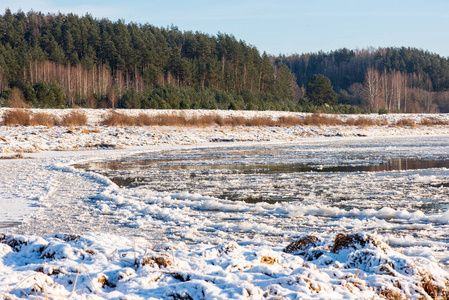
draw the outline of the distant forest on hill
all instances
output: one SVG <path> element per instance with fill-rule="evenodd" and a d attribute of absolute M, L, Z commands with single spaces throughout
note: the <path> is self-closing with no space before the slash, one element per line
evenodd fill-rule
<path fill-rule="evenodd" d="M 322 74 L 330 79 L 334 89 L 339 95 L 339 103 L 345 103 L 360 106 L 375 112 L 379 110 L 391 112 L 449 112 L 449 59 L 430 52 L 412 48 L 384 48 L 355 51 L 343 48 L 329 53 L 322 52 L 280 57 L 276 59 L 285 63 L 296 76 L 298 85 L 303 91 L 307 86 L 308 80 L 315 74 Z"/>
<path fill-rule="evenodd" d="M 261 53 L 253 46 L 230 35 L 220 33 L 214 36 L 198 32 L 182 32 L 176 27 L 159 28 L 148 24 L 125 23 L 121 20 L 113 22 L 107 19 L 98 20 L 87 14 L 81 17 L 73 14 L 45 14 L 38 12 L 11 12 L 8 8 L 0 18 L 0 106 L 124 108 L 179 108 L 276 110 L 342 112 L 449 112 L 449 59 L 426 51 L 410 48 L 386 48 L 362 50 L 339 49 L 335 51 L 276 57 Z"/>

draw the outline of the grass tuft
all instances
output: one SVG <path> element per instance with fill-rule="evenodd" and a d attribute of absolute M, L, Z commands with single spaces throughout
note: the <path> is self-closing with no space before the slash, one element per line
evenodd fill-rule
<path fill-rule="evenodd" d="M 359 245 L 363 247 L 367 244 L 372 244 L 376 246 L 380 244 L 378 241 L 376 241 L 370 237 L 364 237 L 363 235 L 359 234 L 343 234 L 341 233 L 336 236 L 333 247 L 332 246 L 331 252 L 336 253 L 342 249 L 351 248 L 352 248 L 356 249 L 358 244 Z"/>
<path fill-rule="evenodd" d="M 425 126 L 436 126 L 445 125 L 449 125 L 449 122 L 441 120 L 442 119 L 434 118 L 425 118 L 421 120 L 420 125 Z"/>
<path fill-rule="evenodd" d="M 133 126 L 135 125 L 134 118 L 131 117 L 114 111 L 110 111 L 106 116 L 101 123 L 106 126 Z"/>
<path fill-rule="evenodd" d="M 306 116 L 304 119 L 304 125 L 321 126 L 331 126 L 344 125 L 344 122 L 340 119 L 336 117 L 324 116 L 318 113 L 314 113 L 314 114 Z"/>
<path fill-rule="evenodd" d="M 87 115 L 83 112 L 78 110 L 74 110 L 62 117 L 61 124 L 63 126 L 71 127 L 72 126 L 85 126 L 87 123 Z"/>
<path fill-rule="evenodd" d="M 32 126 L 36 126 L 41 125 L 49 127 L 52 127 L 59 123 L 58 122 L 57 118 L 53 115 L 46 113 L 41 112 L 37 112 L 32 114 L 31 119 L 29 125 Z"/>
<path fill-rule="evenodd" d="M 289 244 L 283 251 L 287 253 L 291 253 L 295 252 L 299 250 L 303 250 L 316 246 L 317 241 L 318 243 L 318 238 L 312 235 L 307 235 L 307 236 L 300 238 L 300 239 Z"/>
<path fill-rule="evenodd" d="M 304 119 L 300 117 L 296 116 L 281 116 L 277 121 L 278 126 L 285 127 L 297 126 L 304 125 Z"/>
<path fill-rule="evenodd" d="M 20 109 L 13 109 L 5 112 L 3 116 L 3 121 L 4 125 L 9 126 L 29 126 L 30 124 L 31 118 L 31 114 L 28 110 Z"/>
<path fill-rule="evenodd" d="M 167 267 L 175 265 L 174 261 L 167 255 L 166 254 L 161 256 L 156 256 L 146 257 L 140 262 L 140 266 L 149 265 L 153 267 L 157 266 L 159 268 L 167 268 Z"/>
<path fill-rule="evenodd" d="M 408 118 L 398 120 L 395 124 L 396 126 L 405 127 L 409 127 L 414 128 L 416 126 L 416 122 L 412 119 Z"/>
<path fill-rule="evenodd" d="M 267 256 L 263 256 L 260 261 L 261 263 L 266 264 L 272 265 L 277 262 L 277 259 L 275 257 Z"/>

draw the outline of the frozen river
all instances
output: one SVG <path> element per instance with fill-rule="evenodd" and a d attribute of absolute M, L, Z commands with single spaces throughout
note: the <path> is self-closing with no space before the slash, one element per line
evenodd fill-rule
<path fill-rule="evenodd" d="M 398 247 L 405 251 L 421 251 L 421 247 L 440 253 L 441 262 L 448 260 L 449 222 L 449 137 L 420 137 L 418 138 L 346 139 L 342 138 L 305 140 L 301 143 L 289 144 L 253 144 L 244 146 L 190 147 L 168 151 L 144 152 L 108 160 L 101 159 L 74 165 L 80 168 L 106 176 L 120 187 L 102 194 L 96 198 L 96 204 L 104 213 L 122 218 L 126 215 L 126 222 L 120 221 L 120 225 L 132 232 L 137 228 L 140 234 L 152 236 L 156 230 L 171 239 L 193 243 L 206 240 L 211 241 L 231 240 L 255 243 L 282 243 L 305 233 L 333 234 L 337 232 L 368 232 L 380 234 L 394 247 Z"/>

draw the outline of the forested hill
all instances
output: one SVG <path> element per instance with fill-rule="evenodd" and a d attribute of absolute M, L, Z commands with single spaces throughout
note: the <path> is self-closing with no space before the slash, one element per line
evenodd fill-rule
<path fill-rule="evenodd" d="M 384 48 L 354 51 L 345 48 L 327 53 L 322 52 L 279 57 L 278 61 L 286 63 L 296 76 L 299 87 L 307 87 L 308 80 L 315 74 L 323 74 L 331 80 L 334 90 L 339 93 L 339 102 L 360 105 L 372 111 L 383 109 L 387 111 L 418 112 L 449 112 L 449 59 L 433 53 L 418 49 L 401 47 L 403 48 Z"/>
<path fill-rule="evenodd" d="M 288 110 L 350 112 L 361 111 L 353 107 L 335 104 L 350 104 L 371 112 L 449 112 L 449 60 L 436 54 L 412 48 L 386 48 L 359 50 L 340 49 L 332 52 L 273 57 L 261 53 L 253 46 L 226 34 L 209 35 L 197 32 L 182 32 L 175 27 L 160 28 L 147 24 L 126 23 L 121 20 L 115 22 L 105 19 L 98 20 L 89 15 L 27 13 L 6 11 L 0 18 L 0 106 L 65 107 L 156 108 L 177 108 Z"/>
<path fill-rule="evenodd" d="M 3 103 L 25 101 L 29 106 L 42 107 L 54 106 L 61 107 L 83 106 L 96 107 L 157 108 L 290 109 L 294 109 L 298 102 L 294 94 L 298 89 L 294 77 L 285 64 L 277 63 L 265 53 L 261 55 L 256 48 L 236 39 L 232 35 L 220 34 L 213 36 L 196 32 L 181 32 L 176 27 L 160 28 L 149 25 L 127 24 L 123 21 L 112 22 L 106 19 L 99 20 L 87 15 L 81 17 L 71 14 L 54 15 L 31 12 L 26 14 L 20 11 L 16 13 L 7 10 L 0 17 L 0 88 Z"/>

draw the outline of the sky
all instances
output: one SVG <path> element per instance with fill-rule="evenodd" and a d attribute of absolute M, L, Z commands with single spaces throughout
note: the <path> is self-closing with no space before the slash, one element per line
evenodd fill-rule
<path fill-rule="evenodd" d="M 378 0 L 374 1 L 354 0 L 279 0 L 275 1 L 255 0 L 130 0 L 125 1 L 107 0 L 79 0 L 75 1 L 59 0 L 0 0 L 0 12 L 2 15 L 7 7 L 14 13 L 20 9 L 26 13 L 31 10 L 46 13 L 72 13 L 80 15 L 90 14 L 97 19 L 106 18 L 112 21 L 122 19 L 127 23 L 131 22 L 143 24 L 147 23 L 159 27 L 176 26 L 182 31 L 198 31 L 212 35 L 220 32 L 234 35 L 238 39 L 256 47 L 259 51 L 274 55 L 283 54 L 288 55 L 322 51 L 327 52 L 341 48 L 358 49 L 385 47 L 409 47 L 418 48 L 449 57 L 449 0 Z"/>

